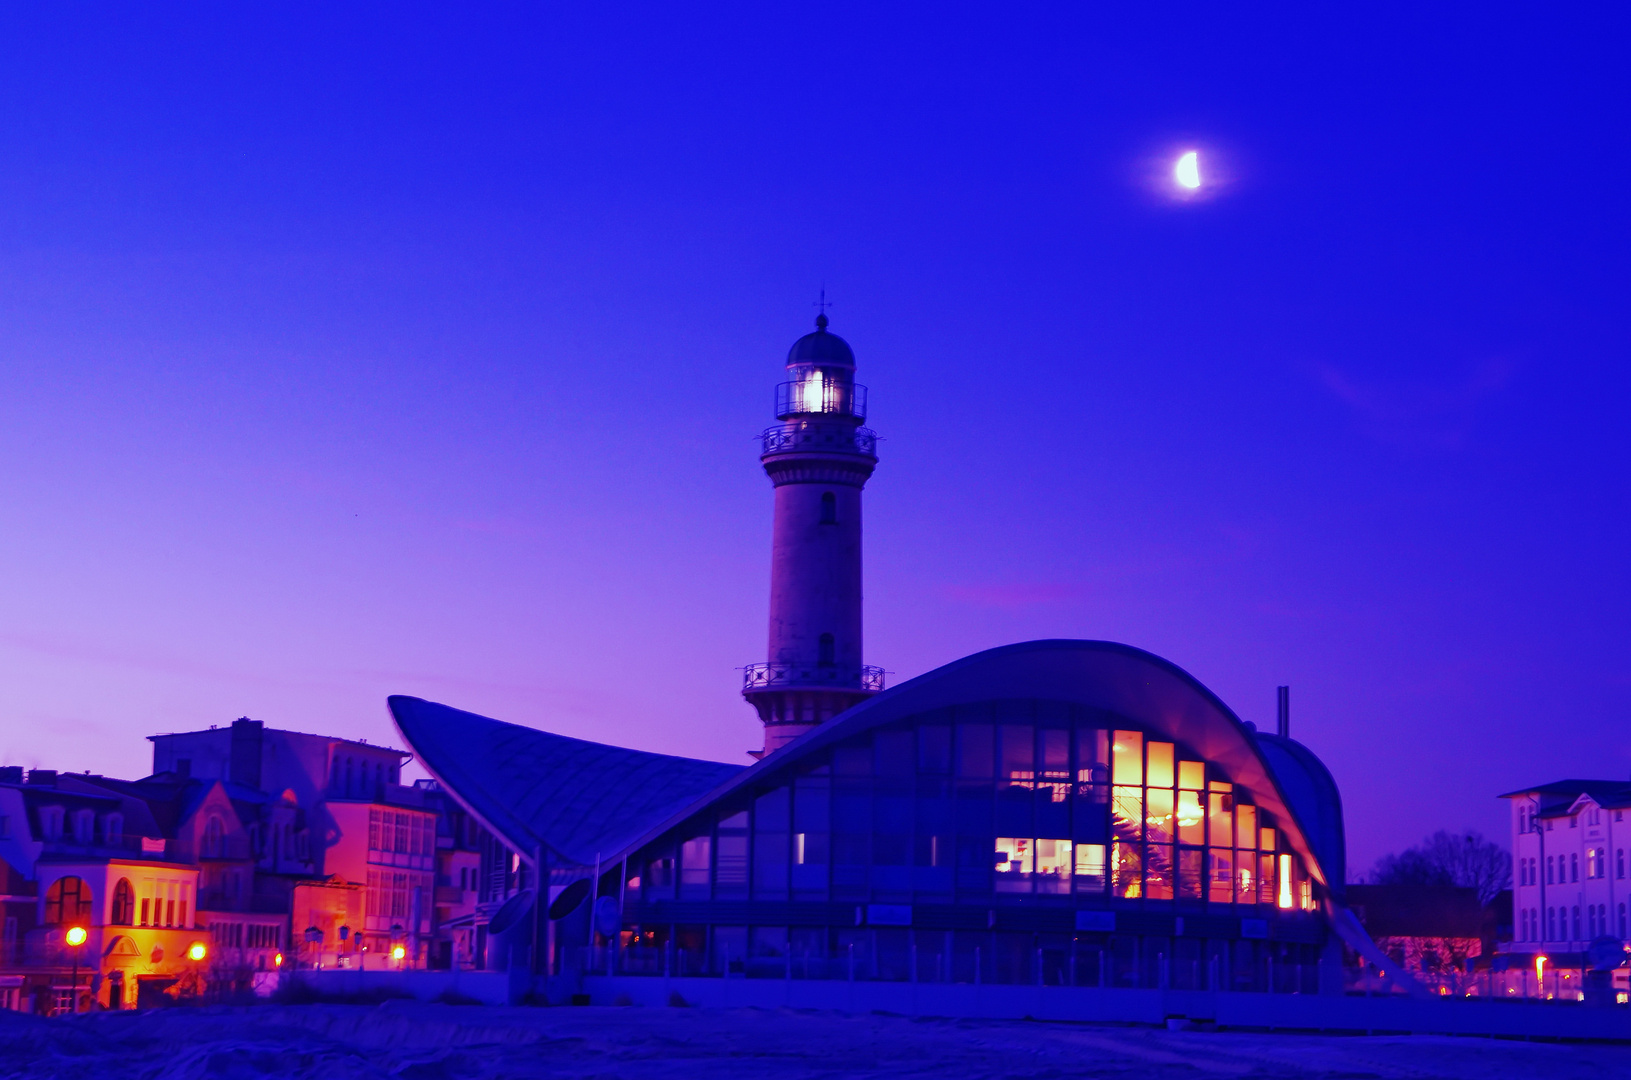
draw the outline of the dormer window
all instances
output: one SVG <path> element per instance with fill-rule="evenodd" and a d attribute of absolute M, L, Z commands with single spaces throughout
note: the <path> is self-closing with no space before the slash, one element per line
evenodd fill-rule
<path fill-rule="evenodd" d="M 110 846 L 118 846 L 122 844 L 123 836 L 123 819 L 122 814 L 115 812 L 107 815 L 104 819 L 104 842 Z"/>
<path fill-rule="evenodd" d="M 65 812 L 61 806 L 45 806 L 40 809 L 40 821 L 43 838 L 48 841 L 60 841 L 63 835 L 63 831 Z"/>
<path fill-rule="evenodd" d="M 77 843 L 83 845 L 90 845 L 94 840 L 94 813 L 89 809 L 76 811 L 74 815 L 74 836 Z"/>

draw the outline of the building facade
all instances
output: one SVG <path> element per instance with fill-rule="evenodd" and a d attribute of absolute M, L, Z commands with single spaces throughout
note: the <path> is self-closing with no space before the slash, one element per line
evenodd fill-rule
<path fill-rule="evenodd" d="M 1513 857 L 1513 941 L 1508 945 L 1510 993 L 1572 998 L 1584 993 L 1585 973 L 1593 966 L 1591 951 L 1631 948 L 1631 873 L 1627 863 L 1631 841 L 1631 784 L 1623 781 L 1563 780 L 1507 793 Z M 1619 967 L 1612 978 L 1621 1002 L 1628 998 L 1627 969 Z"/>

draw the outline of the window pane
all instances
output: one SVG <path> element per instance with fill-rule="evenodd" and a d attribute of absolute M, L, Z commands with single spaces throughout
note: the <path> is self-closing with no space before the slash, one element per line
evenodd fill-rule
<path fill-rule="evenodd" d="M 1233 852 L 1229 849 L 1212 848 L 1208 853 L 1210 865 L 1208 899 L 1213 902 L 1224 903 L 1232 902 L 1233 896 Z"/>
<path fill-rule="evenodd" d="M 914 773 L 914 732 L 910 730 L 876 732 L 874 737 L 876 775 L 904 777 Z"/>
<path fill-rule="evenodd" d="M 1034 729 L 1029 725 L 1018 725 L 1006 724 L 999 727 L 1001 758 L 998 777 L 999 790 L 1020 788 L 1030 790 L 1034 776 Z"/>
<path fill-rule="evenodd" d="M 1172 787 L 1174 782 L 1174 744 L 1163 742 L 1151 742 L 1148 746 L 1148 764 L 1147 785 L 1154 787 Z"/>
<path fill-rule="evenodd" d="M 1140 785 L 1143 781 L 1143 735 L 1137 731 L 1115 731 L 1113 746 L 1113 782 L 1118 785 Z"/>
<path fill-rule="evenodd" d="M 1276 837 L 1275 830 L 1271 828 L 1259 828 L 1259 848 L 1265 851 L 1274 851 L 1276 848 Z"/>
<path fill-rule="evenodd" d="M 1202 898 L 1203 880 L 1203 860 L 1204 852 L 1198 849 L 1188 849 L 1180 848 L 1179 853 L 1179 899 L 1198 899 Z"/>
<path fill-rule="evenodd" d="M 1031 892 L 1030 877 L 1033 871 L 1034 855 L 1031 838 L 998 837 L 995 841 L 995 854 L 994 863 L 996 892 Z"/>
<path fill-rule="evenodd" d="M 958 724 L 958 776 L 968 778 L 990 778 L 993 772 L 993 728 L 991 724 L 971 723 Z"/>
<path fill-rule="evenodd" d="M 1142 839 L 1143 829 L 1142 789 L 1137 787 L 1117 787 L 1113 789 L 1112 808 L 1112 822 L 1115 839 L 1127 841 L 1136 841 Z"/>
<path fill-rule="evenodd" d="M 1063 729 L 1040 729 L 1039 735 L 1041 770 L 1039 790 L 1046 789 L 1050 801 L 1062 804 L 1066 801 L 1071 789 L 1070 757 L 1070 731 Z"/>
<path fill-rule="evenodd" d="M 785 833 L 790 827 L 790 793 L 788 788 L 782 787 L 760 796 L 755 802 L 754 827 L 756 832 L 766 832 Z"/>
<path fill-rule="evenodd" d="M 1072 844 L 1070 840 L 1052 839 L 1038 839 L 1036 843 L 1036 859 L 1037 891 L 1044 893 L 1068 893 L 1070 889 L 1070 878 L 1072 867 Z"/>
<path fill-rule="evenodd" d="M 1105 887 L 1106 869 L 1106 846 L 1102 844 L 1090 844 L 1076 843 L 1074 847 L 1075 868 L 1074 873 L 1075 890 L 1079 892 L 1102 893 Z"/>
<path fill-rule="evenodd" d="M 1102 729 L 1083 728 L 1077 731 L 1077 782 L 1083 785 L 1107 785 L 1110 779 L 1109 760 L 1109 732 Z"/>
<path fill-rule="evenodd" d="M 1198 791 L 1205 788 L 1205 763 L 1185 761 L 1179 763 L 1178 776 L 1178 787 Z"/>
<path fill-rule="evenodd" d="M 1137 898 L 1142 896 L 1142 844 L 1117 841 L 1111 845 L 1111 857 L 1112 895 L 1123 898 Z"/>
<path fill-rule="evenodd" d="M 950 773 L 951 753 L 951 730 L 949 726 L 941 725 L 924 725 L 918 729 L 919 771 L 923 773 L 937 775 L 944 775 Z"/>
<path fill-rule="evenodd" d="M 1174 795 L 1171 789 L 1151 788 L 1147 791 L 1146 821 L 1147 827 L 1147 839 L 1153 843 L 1171 843 L 1173 838 L 1174 812 Z"/>
<path fill-rule="evenodd" d="M 1205 841 L 1204 833 L 1205 826 L 1200 803 L 1200 794 L 1193 790 L 1181 790 L 1178 794 L 1177 815 L 1178 835 L 1180 842 L 1188 845 L 1201 846 Z"/>
<path fill-rule="evenodd" d="M 1237 830 L 1236 848 L 1247 849 L 1255 847 L 1257 839 L 1256 810 L 1254 806 L 1243 804 L 1238 804 L 1235 809 L 1235 815 Z"/>
<path fill-rule="evenodd" d="M 1152 899 L 1173 899 L 1173 850 L 1170 845 L 1152 843 L 1147 846 L 1146 885 L 1146 896 Z"/>

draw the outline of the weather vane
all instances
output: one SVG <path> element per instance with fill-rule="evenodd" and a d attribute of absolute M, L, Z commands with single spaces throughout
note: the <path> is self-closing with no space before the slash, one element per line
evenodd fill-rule
<path fill-rule="evenodd" d="M 825 291 L 824 286 L 820 290 L 818 301 L 814 302 L 813 306 L 818 306 L 818 316 L 824 317 L 826 308 L 832 305 L 825 300 Z"/>

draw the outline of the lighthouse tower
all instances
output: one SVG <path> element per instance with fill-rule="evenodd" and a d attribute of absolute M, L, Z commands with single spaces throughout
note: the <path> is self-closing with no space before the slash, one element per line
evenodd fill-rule
<path fill-rule="evenodd" d="M 787 357 L 788 380 L 777 387 L 776 412 L 779 423 L 763 431 L 761 462 L 775 489 L 768 661 L 745 667 L 743 693 L 765 726 L 765 754 L 773 751 L 883 688 L 883 670 L 862 663 L 861 494 L 876 465 L 876 434 L 864 426 L 867 388 L 854 383 L 855 357 L 848 343 L 828 330 L 824 312 L 816 319 L 816 330 L 795 341 Z"/>

